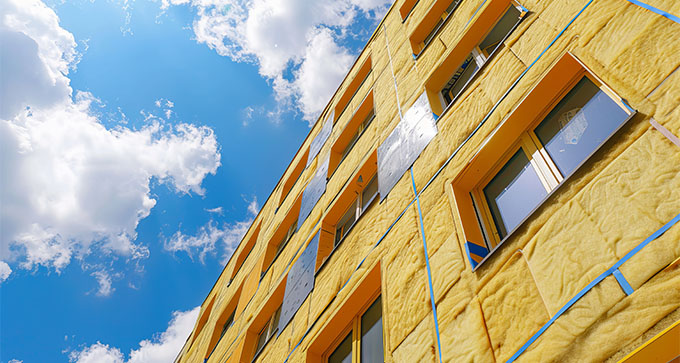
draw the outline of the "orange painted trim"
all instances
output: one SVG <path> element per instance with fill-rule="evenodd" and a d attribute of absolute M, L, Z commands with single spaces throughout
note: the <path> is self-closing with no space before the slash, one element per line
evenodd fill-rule
<path fill-rule="evenodd" d="M 663 363 L 680 361 L 680 320 L 655 336 L 638 348 L 619 361 L 619 363 L 645 363 L 658 362 Z"/>
<path fill-rule="evenodd" d="M 482 182 L 498 169 L 500 159 L 504 158 L 511 149 L 517 147 L 517 142 L 525 131 L 542 118 L 550 109 L 583 75 L 586 71 L 582 64 L 570 53 L 565 53 L 539 81 L 535 87 L 520 102 L 482 144 L 480 148 L 464 168 L 452 182 L 453 191 L 456 207 L 459 212 L 464 236 L 466 241 L 482 246 L 486 246 L 479 220 L 480 218 L 488 224 L 484 215 L 478 216 L 474 209 L 471 195 Z M 494 236 L 489 236 L 492 249 L 499 241 L 494 239 Z"/>
<path fill-rule="evenodd" d="M 292 224 L 296 222 L 298 218 L 302 199 L 302 193 L 300 193 L 282 221 L 281 222 L 272 236 L 267 243 L 264 255 L 264 261 L 261 269 L 259 273 L 265 272 L 273 262 L 276 255 L 276 249 L 277 245 L 285 236 Z"/>
<path fill-rule="evenodd" d="M 357 108 L 347 124 L 332 146 L 329 161 L 328 173 L 327 176 L 330 177 L 339 165 L 341 163 L 342 153 L 348 145 L 362 123 L 374 107 L 373 89 L 366 96 L 359 107 Z"/>
<path fill-rule="evenodd" d="M 321 362 L 321 356 L 333 347 L 333 343 L 337 341 L 342 332 L 347 332 L 347 328 L 352 322 L 355 316 L 361 313 L 362 309 L 379 295 L 381 286 L 381 264 L 379 260 L 364 276 L 362 280 L 348 296 L 332 317 L 327 322 L 317 333 L 314 338 L 307 351 L 307 362 Z"/>
<path fill-rule="evenodd" d="M 487 34 L 512 3 L 511 0 L 492 0 L 481 11 L 476 20 L 469 26 L 460 40 L 441 64 L 428 78 L 426 82 L 426 88 L 438 90 L 442 88 L 460 65 L 474 48 L 478 44 L 482 41 Z"/>
<path fill-rule="evenodd" d="M 238 256 L 235 261 L 235 264 L 232 271 L 230 278 L 230 283 L 239 271 L 246 259 L 252 251 L 252 250 L 256 243 L 259 235 L 261 225 L 261 221 L 262 220 L 258 221 L 254 231 L 249 238 L 242 248 L 239 252 Z"/>
<path fill-rule="evenodd" d="M 231 299 L 224 307 L 218 319 L 214 326 L 207 352 L 204 353 L 206 358 L 211 354 L 213 350 L 219 342 L 222 329 L 228 317 L 234 312 L 234 321 L 237 319 L 236 310 L 237 305 L 240 299 L 241 290 L 243 286 L 242 284 L 231 298 Z"/>
<path fill-rule="evenodd" d="M 369 55 L 357 72 L 352 81 L 351 81 L 341 97 L 339 98 L 334 110 L 334 121 L 335 123 L 345 110 L 349 103 L 365 80 L 369 74 L 372 68 L 371 56 Z"/>
<path fill-rule="evenodd" d="M 415 7 L 419 0 L 405 0 L 404 2 L 399 9 L 399 11 L 402 21 L 406 20 L 406 19 Z"/>
<path fill-rule="evenodd" d="M 258 334 L 269 321 L 272 316 L 281 305 L 283 301 L 287 279 L 287 273 L 278 283 L 276 287 L 269 296 L 265 303 L 254 318 L 247 330 L 246 335 L 243 341 L 243 347 L 241 354 L 240 362 L 245 362 L 250 363 L 255 353 Z"/>
<path fill-rule="evenodd" d="M 308 157 L 309 152 L 309 148 L 302 154 L 300 159 L 295 166 L 290 175 L 283 184 L 281 193 L 278 205 L 279 206 L 283 203 L 298 179 L 299 179 L 302 173 L 305 169 Z"/>
<path fill-rule="evenodd" d="M 441 18 L 447 8 L 454 0 L 437 0 L 430 7 L 418 25 L 414 30 L 409 37 L 409 39 L 414 54 L 418 54 L 423 50 L 421 44 L 435 27 L 437 23 Z"/>

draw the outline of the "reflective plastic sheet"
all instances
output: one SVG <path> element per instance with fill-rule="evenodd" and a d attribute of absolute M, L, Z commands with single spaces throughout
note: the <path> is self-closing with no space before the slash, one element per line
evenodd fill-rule
<path fill-rule="evenodd" d="M 327 118 L 322 128 L 317 136 L 313 139 L 311 144 L 307 162 L 308 167 L 320 151 L 323 146 L 329 137 L 331 133 L 333 126 L 334 111 L 332 111 Z"/>
<path fill-rule="evenodd" d="M 378 177 L 380 197 L 382 201 L 388 194 L 398 181 L 415 161 L 427 145 L 438 132 L 435 121 L 426 93 L 423 93 L 405 114 L 400 122 L 392 132 L 378 148 L 377 152 L 378 164 Z"/>
<path fill-rule="evenodd" d="M 319 230 L 291 268 L 287 276 L 286 287 L 278 327 L 278 333 L 280 334 L 290 321 L 314 287 L 314 272 L 320 234 Z"/>
<path fill-rule="evenodd" d="M 326 187 L 328 169 L 329 157 L 328 153 L 324 162 L 319 166 L 315 175 L 306 187 L 303 193 L 297 227 L 300 228 L 325 191 Z"/>

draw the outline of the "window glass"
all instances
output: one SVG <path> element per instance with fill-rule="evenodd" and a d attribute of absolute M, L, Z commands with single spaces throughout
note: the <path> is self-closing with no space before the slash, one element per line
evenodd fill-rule
<path fill-rule="evenodd" d="M 347 233 L 350 227 L 352 226 L 356 219 L 356 199 L 350 206 L 338 223 L 336 232 L 335 241 L 336 246 Z"/>
<path fill-rule="evenodd" d="M 373 177 L 366 186 L 362 192 L 362 213 L 366 209 L 378 192 L 378 185 L 376 181 L 376 176 Z"/>
<path fill-rule="evenodd" d="M 362 334 L 361 339 L 361 352 L 360 363 L 381 363 L 384 361 L 383 356 L 382 322 L 382 316 L 381 299 L 379 296 L 376 300 L 363 315 L 361 318 L 361 330 Z"/>
<path fill-rule="evenodd" d="M 540 180 L 538 174 L 521 148 L 511 158 L 488 184 L 484 187 L 483 191 L 501 240 L 520 223 L 546 196 L 547 192 Z"/>
<path fill-rule="evenodd" d="M 233 311 L 229 317 L 227 319 L 224 325 L 220 335 L 220 338 L 225 334 L 228 329 L 232 324 L 234 320 L 235 311 Z"/>
<path fill-rule="evenodd" d="M 514 6 L 510 6 L 508 10 L 501 18 L 491 31 L 479 45 L 479 47 L 486 56 L 490 55 L 510 32 L 517 23 L 521 15 L 521 11 Z"/>
<path fill-rule="evenodd" d="M 476 72 L 479 67 L 475 61 L 473 54 L 470 54 L 463 63 L 453 75 L 442 90 L 442 94 L 447 106 L 454 99 Z"/>
<path fill-rule="evenodd" d="M 564 177 L 568 176 L 624 122 L 628 117 L 625 111 L 588 78 L 584 77 L 558 104 L 540 124 L 534 131 L 550 156 Z"/>
<path fill-rule="evenodd" d="M 340 344 L 335 350 L 329 357 L 328 362 L 331 363 L 352 363 L 352 333 L 350 332 L 343 340 Z"/>
<path fill-rule="evenodd" d="M 259 334 L 256 349 L 256 353 L 260 351 L 266 342 L 267 340 L 267 332 L 269 325 L 268 327 L 268 323 L 262 330 Z"/>

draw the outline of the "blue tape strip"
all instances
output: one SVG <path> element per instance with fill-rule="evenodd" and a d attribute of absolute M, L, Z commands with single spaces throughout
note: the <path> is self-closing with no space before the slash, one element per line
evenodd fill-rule
<path fill-rule="evenodd" d="M 469 245 L 467 242 L 464 244 L 466 253 L 469 261 L 473 270 L 477 267 L 478 263 L 473 259 L 470 253 L 469 246 Z"/>
<path fill-rule="evenodd" d="M 679 17 L 662 10 L 647 4 L 641 2 L 636 0 L 626 0 L 631 3 L 636 5 L 653 12 L 657 14 L 667 18 L 677 23 L 680 23 L 680 19 Z"/>
<path fill-rule="evenodd" d="M 537 339 L 567 310 L 583 296 L 606 277 L 613 274 L 625 262 L 647 245 L 659 237 L 680 220 L 680 213 L 629 252 L 611 267 L 596 278 L 580 291 L 570 300 L 547 322 L 506 362 L 513 362 Z"/>
<path fill-rule="evenodd" d="M 418 208 L 418 212 L 423 243 L 424 253 L 425 258 L 428 277 L 429 288 L 433 314 L 434 321 L 437 340 L 439 357 L 439 362 L 443 362 L 442 358 L 440 337 L 438 319 L 436 306 L 430 266 L 423 220 L 421 208 L 417 191 L 412 166 L 410 169 L 413 189 Z"/>
<path fill-rule="evenodd" d="M 480 257 L 484 258 L 489 253 L 488 249 L 482 246 L 472 243 L 469 242 L 469 241 L 465 243 L 470 246 L 466 246 L 466 248 L 469 248 L 470 253 L 471 253 Z"/>
<path fill-rule="evenodd" d="M 626 294 L 627 295 L 631 295 L 634 291 L 630 284 L 628 282 L 622 274 L 619 269 L 615 269 L 612 273 L 623 290 Z"/>
<path fill-rule="evenodd" d="M 432 112 L 432 114 L 434 118 L 435 121 L 437 121 L 439 117 L 436 113 Z"/>

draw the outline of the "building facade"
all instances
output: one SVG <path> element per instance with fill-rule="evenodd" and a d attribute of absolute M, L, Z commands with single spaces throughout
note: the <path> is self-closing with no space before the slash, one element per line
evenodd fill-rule
<path fill-rule="evenodd" d="M 204 302 L 196 325 L 176 361 L 185 362 L 430 362 L 670 361 L 680 355 L 680 219 L 680 21 L 680 2 L 667 0 L 547 0 L 397 0 L 390 8 L 290 164 Z"/>

